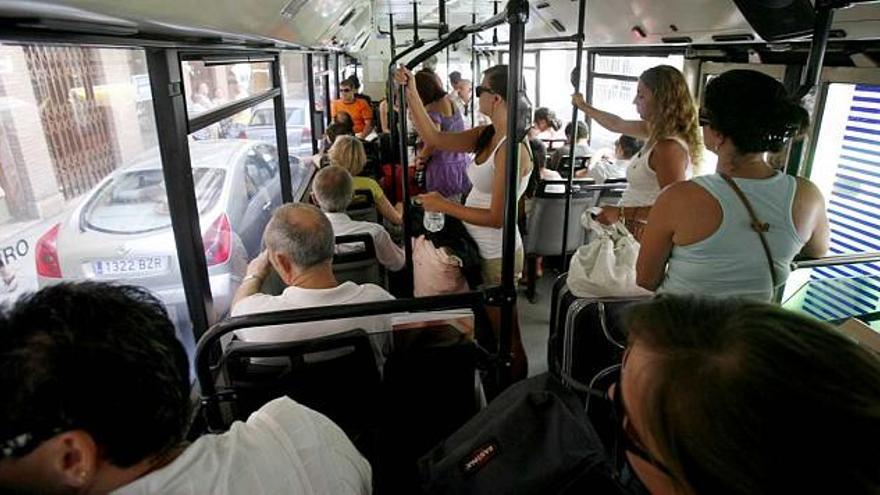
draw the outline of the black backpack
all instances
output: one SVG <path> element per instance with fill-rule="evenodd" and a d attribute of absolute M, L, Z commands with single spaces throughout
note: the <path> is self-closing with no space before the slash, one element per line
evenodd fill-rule
<path fill-rule="evenodd" d="M 541 375 L 514 385 L 505 391 L 476 416 L 420 460 L 420 469 L 424 494 L 624 494 L 615 479 L 603 447 L 591 425 L 578 397 L 549 375 Z"/>

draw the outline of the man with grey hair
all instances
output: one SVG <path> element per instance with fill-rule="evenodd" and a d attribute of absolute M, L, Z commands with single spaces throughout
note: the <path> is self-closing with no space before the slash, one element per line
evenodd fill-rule
<path fill-rule="evenodd" d="M 284 204 L 275 210 L 264 232 L 266 250 L 249 263 L 246 274 L 232 301 L 232 316 L 323 306 L 331 306 L 389 300 L 394 298 L 382 288 L 372 284 L 359 285 L 349 281 L 338 284 L 332 269 L 334 238 L 332 227 L 325 215 L 314 206 L 302 203 Z M 240 330 L 234 333 L 240 340 L 260 342 L 273 342 L 310 339 L 358 328 L 371 333 L 389 332 L 391 328 L 390 316 L 377 316 L 321 321 L 302 324 L 281 325 Z M 286 287 L 279 296 L 260 293 L 262 282 L 269 276 L 273 267 Z M 373 340 L 380 353 L 386 345 L 387 340 L 385 335 Z"/>
<path fill-rule="evenodd" d="M 400 271 L 405 264 L 405 255 L 403 249 L 393 242 L 389 234 L 382 225 L 373 222 L 357 221 L 353 220 L 345 213 L 353 195 L 353 181 L 349 172 L 344 168 L 337 166 L 330 166 L 321 169 L 316 175 L 313 181 L 312 188 L 315 200 L 326 215 L 332 226 L 334 235 L 339 236 L 366 233 L 371 235 L 375 247 L 377 260 L 390 271 Z M 337 246 L 337 252 L 351 252 L 362 248 L 363 243 L 355 243 Z"/>

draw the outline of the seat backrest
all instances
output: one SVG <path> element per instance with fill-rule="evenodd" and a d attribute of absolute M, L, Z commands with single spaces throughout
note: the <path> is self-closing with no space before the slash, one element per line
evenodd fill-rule
<path fill-rule="evenodd" d="M 225 377 L 225 386 L 236 395 L 236 418 L 243 419 L 270 400 L 285 395 L 328 416 L 350 434 L 359 431 L 376 420 L 368 409 L 380 394 L 380 375 L 370 338 L 364 330 L 357 329 L 315 339 L 268 343 L 246 342 L 234 340 L 227 346 L 220 362 L 221 372 Z"/>
<path fill-rule="evenodd" d="M 563 177 L 568 178 L 568 170 L 570 155 L 563 155 L 560 160 L 558 165 L 557 170 Z M 576 154 L 574 166 L 575 172 L 588 167 L 589 156 L 577 156 Z"/>
<path fill-rule="evenodd" d="M 524 242 L 526 254 L 549 255 L 559 255 L 562 248 L 563 220 L 566 201 L 565 192 L 567 185 L 567 181 L 541 181 L 539 185 L 535 196 L 533 209 L 528 218 L 528 227 Z M 571 203 L 567 237 L 567 248 L 569 252 L 573 252 L 586 241 L 586 233 L 580 222 L 581 217 L 584 211 L 595 205 L 599 192 L 595 190 L 584 190 L 579 186 L 594 183 L 590 181 L 583 181 L 579 180 L 574 182 L 572 186 Z"/>
<path fill-rule="evenodd" d="M 369 233 L 362 233 L 348 235 L 336 236 L 335 243 L 337 247 L 344 244 L 360 244 L 356 250 L 335 254 L 333 260 L 333 272 L 338 282 L 350 281 L 359 284 L 370 283 L 385 287 L 385 276 L 384 271 L 376 256 L 375 246 L 373 238 Z"/>
<path fill-rule="evenodd" d="M 355 189 L 353 195 L 353 199 L 346 212 L 352 220 L 361 221 L 366 221 L 376 223 L 380 223 L 378 212 L 376 208 L 375 200 L 371 191 L 367 189 Z"/>

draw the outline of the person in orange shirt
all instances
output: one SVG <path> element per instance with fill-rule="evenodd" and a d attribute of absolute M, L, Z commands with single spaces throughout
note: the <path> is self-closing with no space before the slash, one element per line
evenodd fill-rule
<path fill-rule="evenodd" d="M 364 138 L 372 132 L 373 128 L 373 118 L 372 109 L 367 101 L 355 97 L 355 90 L 351 81 L 347 79 L 340 82 L 340 92 L 341 98 L 332 102 L 331 107 L 331 116 L 335 118 L 339 112 L 346 112 L 351 116 L 353 123 L 353 129 L 358 138 Z"/>

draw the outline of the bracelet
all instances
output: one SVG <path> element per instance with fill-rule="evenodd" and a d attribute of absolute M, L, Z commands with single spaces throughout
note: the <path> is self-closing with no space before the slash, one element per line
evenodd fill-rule
<path fill-rule="evenodd" d="M 257 280 L 261 282 L 263 281 L 262 277 L 259 276 L 255 274 L 249 274 L 251 275 L 247 275 L 243 278 L 241 283 L 242 285 L 247 282 L 251 280 Z"/>

